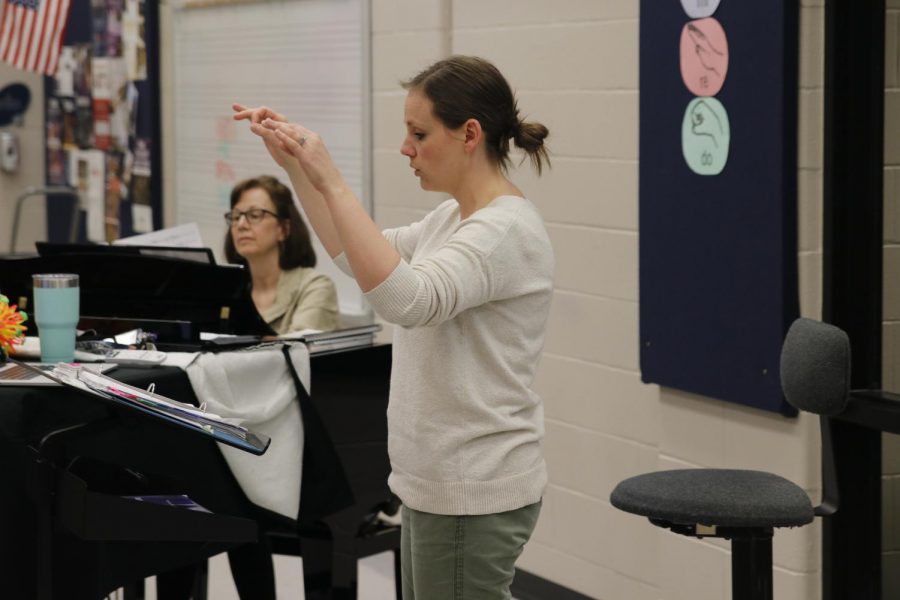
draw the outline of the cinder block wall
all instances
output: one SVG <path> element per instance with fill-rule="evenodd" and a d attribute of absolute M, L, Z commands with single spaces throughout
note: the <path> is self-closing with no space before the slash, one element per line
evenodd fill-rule
<path fill-rule="evenodd" d="M 638 0 L 519 0 L 372 0 L 374 136 L 374 201 L 376 218 L 383 227 L 410 222 L 434 207 L 442 198 L 421 192 L 400 152 L 404 93 L 397 83 L 436 59 L 452 53 L 480 54 L 496 62 L 518 91 L 522 111 L 550 127 L 554 169 L 538 180 L 526 165 L 513 177 L 543 211 L 558 258 L 557 290 L 537 386 L 546 403 L 547 427 L 546 451 L 552 476 L 539 526 L 520 563 L 526 570 L 592 597 L 607 600 L 718 600 L 729 595 L 730 569 L 727 544 L 678 537 L 611 508 L 607 494 L 621 478 L 654 469 L 696 465 L 769 469 L 802 483 L 813 496 L 818 496 L 819 438 L 813 418 L 791 420 L 641 383 L 638 362 L 637 210 L 638 206 Z M 817 318 L 821 309 L 822 0 L 801 1 L 799 163 L 800 281 L 802 313 Z M 886 236 L 885 369 L 887 383 L 900 381 L 894 358 L 900 354 L 900 312 L 896 311 L 900 263 L 900 231 L 895 224 L 900 196 L 900 140 L 889 135 L 886 144 Z M 800 600 L 820 598 L 820 532 L 817 526 L 777 533 L 774 552 L 776 596 Z M 38 99 L 25 117 L 23 171 L 17 176 L 0 176 L 0 246 L 8 245 L 13 196 L 24 186 L 43 182 L 42 112 Z M 886 131 L 897 131 L 900 108 L 897 52 L 899 0 L 889 0 Z M 886 572 L 899 573 L 900 545 L 894 510 L 886 510 Z M 900 504 L 898 448 L 886 452 L 886 508 Z M 40 80 L 0 65 L 0 81 L 28 80 L 37 99 L 41 98 Z M 162 81 L 164 129 L 170 121 L 166 92 L 172 82 Z M 23 246 L 42 238 L 42 232 L 23 232 Z M 43 224 L 43 214 L 28 216 L 28 223 Z"/>
<path fill-rule="evenodd" d="M 520 561 L 520 567 L 594 598 L 609 600 L 719 600 L 730 595 L 730 553 L 726 543 L 687 539 L 652 527 L 644 520 L 614 510 L 607 501 L 610 490 L 623 477 L 656 469 L 693 466 L 742 467 L 773 470 L 800 483 L 817 499 L 819 491 L 819 435 L 813 418 L 789 419 L 641 383 L 638 360 L 638 0 L 523 0 L 513 3 L 500 0 L 373 0 L 375 216 L 383 227 L 411 222 L 443 199 L 420 191 L 399 148 L 403 133 L 402 107 L 405 94 L 396 83 L 447 53 L 479 54 L 495 62 L 517 90 L 522 112 L 549 126 L 554 168 L 539 180 L 526 165 L 512 175 L 544 213 L 557 256 L 557 281 L 549 333 L 536 386 L 545 400 L 547 423 L 546 451 L 551 479 L 538 529 Z M 799 131 L 800 286 L 802 314 L 818 318 L 821 309 L 822 83 L 823 0 L 802 1 Z M 777 533 L 774 551 L 776 596 L 812 600 L 820 597 L 820 529 L 814 526 Z"/>
<path fill-rule="evenodd" d="M 885 74 L 884 215 L 883 367 L 883 388 L 900 393 L 900 298 L 900 212 L 900 92 L 900 0 L 887 0 Z M 883 586 L 885 598 L 900 597 L 900 437 L 885 433 L 883 440 L 882 514 L 883 518 Z"/>
<path fill-rule="evenodd" d="M 383 227 L 411 222 L 443 199 L 420 191 L 401 154 L 403 93 L 397 82 L 450 52 L 480 54 L 496 62 L 518 91 L 523 112 L 550 127 L 554 169 L 538 180 L 526 165 L 513 177 L 543 211 L 558 258 L 557 286 L 548 337 L 537 384 L 547 406 L 546 451 L 552 476 L 539 527 L 520 562 L 524 569 L 595 598 L 606 600 L 718 600 L 727 596 L 731 578 L 727 544 L 678 537 L 609 507 L 608 492 L 621 478 L 654 469 L 696 465 L 769 469 L 802 483 L 813 496 L 818 496 L 819 438 L 813 418 L 792 420 L 640 383 L 638 356 L 637 222 L 638 116 L 638 0 L 372 0 L 375 216 Z M 822 49 L 824 0 L 801 0 L 799 117 L 799 253 L 802 314 L 818 318 L 821 309 Z M 885 200 L 885 382 L 898 388 L 900 345 L 900 227 L 896 224 L 900 194 L 900 137 L 886 136 Z M 803 600 L 820 598 L 820 532 L 816 525 L 775 535 L 775 596 Z M 27 80 L 35 97 L 23 130 L 23 170 L 16 176 L 0 175 L 0 248 L 8 246 L 13 198 L 21 188 L 43 182 L 43 131 L 40 78 L 0 65 L 0 81 Z M 900 492 L 900 447 L 890 441 L 885 456 L 885 520 L 885 573 L 900 573 Z M 886 132 L 900 132 L 900 88 L 897 59 L 900 0 L 888 0 Z M 43 213 L 28 215 L 29 230 L 23 230 L 21 249 L 43 237 Z M 164 130 L 170 130 L 170 84 L 162 81 Z M 171 224 L 171 194 L 167 193 L 167 224 Z M 889 581 L 888 592 L 900 593 L 900 583 Z M 165 139 L 167 162 L 175 154 Z M 163 61 L 171 60 L 164 37 Z"/>

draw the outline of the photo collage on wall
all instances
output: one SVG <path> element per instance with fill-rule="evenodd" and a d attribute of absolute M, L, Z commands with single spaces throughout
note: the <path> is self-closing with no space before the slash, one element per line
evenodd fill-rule
<path fill-rule="evenodd" d="M 115 240 L 121 236 L 120 217 L 123 200 L 130 203 L 132 229 L 136 232 L 152 231 L 153 227 L 150 187 L 151 166 L 150 155 L 152 140 L 139 136 L 136 124 L 140 98 L 136 82 L 147 80 L 147 59 L 144 24 L 146 0 L 90 0 L 92 37 L 87 42 L 63 46 L 55 79 L 49 79 L 46 113 L 47 155 L 47 184 L 72 186 L 79 191 L 88 240 L 98 242 Z"/>

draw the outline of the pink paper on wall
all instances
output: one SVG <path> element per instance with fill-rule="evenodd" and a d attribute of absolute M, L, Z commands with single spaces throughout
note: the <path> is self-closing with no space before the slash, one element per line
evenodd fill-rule
<path fill-rule="evenodd" d="M 682 30 L 680 46 L 680 62 L 682 78 L 689 91 L 697 96 L 713 96 L 719 92 L 727 75 L 729 56 L 726 34 L 718 21 L 714 18 L 705 18 L 691 21 L 685 24 Z"/>

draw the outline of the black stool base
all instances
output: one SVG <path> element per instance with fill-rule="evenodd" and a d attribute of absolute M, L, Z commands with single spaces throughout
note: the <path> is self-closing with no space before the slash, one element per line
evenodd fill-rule
<path fill-rule="evenodd" d="M 773 600 L 772 555 L 772 543 L 773 531 L 769 530 L 748 530 L 745 536 L 734 537 L 731 544 L 732 550 L 732 600 Z"/>

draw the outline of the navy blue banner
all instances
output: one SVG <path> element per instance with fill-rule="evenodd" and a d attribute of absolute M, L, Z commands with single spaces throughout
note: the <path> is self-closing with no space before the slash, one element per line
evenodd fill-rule
<path fill-rule="evenodd" d="M 678 1 L 641 0 L 640 27 L 640 323 L 642 380 L 784 414 L 796 414 L 782 397 L 779 380 L 779 355 L 785 332 L 798 313 L 796 217 L 797 127 L 797 3 L 783 0 L 684 0 Z"/>

